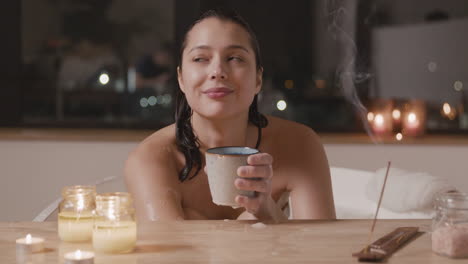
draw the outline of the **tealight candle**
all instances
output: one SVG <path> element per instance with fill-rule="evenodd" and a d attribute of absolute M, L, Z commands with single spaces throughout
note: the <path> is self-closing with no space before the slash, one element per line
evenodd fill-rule
<path fill-rule="evenodd" d="M 77 250 L 73 252 L 66 253 L 64 257 L 65 261 L 65 264 L 93 264 L 94 262 L 94 254 L 93 252 Z"/>
<path fill-rule="evenodd" d="M 17 239 L 16 242 L 16 248 L 17 252 L 26 253 L 33 253 L 42 252 L 44 249 L 44 239 L 39 237 L 32 237 L 31 234 L 27 234 L 26 237 Z"/>

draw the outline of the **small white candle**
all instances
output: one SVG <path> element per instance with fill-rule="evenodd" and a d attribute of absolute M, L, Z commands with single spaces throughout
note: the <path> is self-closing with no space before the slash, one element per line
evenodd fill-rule
<path fill-rule="evenodd" d="M 17 252 L 28 253 L 33 253 L 42 252 L 44 249 L 44 239 L 39 237 L 32 237 L 31 234 L 27 234 L 27 236 L 23 238 L 20 238 L 16 240 L 16 248 Z"/>
<path fill-rule="evenodd" d="M 77 250 L 73 252 L 66 253 L 64 257 L 65 261 L 65 264 L 93 264 L 94 262 L 94 253 L 89 251 L 85 251 Z"/>

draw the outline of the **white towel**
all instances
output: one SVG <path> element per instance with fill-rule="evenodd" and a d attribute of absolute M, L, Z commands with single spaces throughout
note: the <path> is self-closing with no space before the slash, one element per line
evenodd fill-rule
<path fill-rule="evenodd" d="M 408 212 L 412 211 L 427 212 L 432 210 L 433 200 L 437 193 L 457 190 L 444 179 L 430 175 L 431 174 L 420 172 L 410 172 L 396 168 L 390 168 L 384 193 L 381 206 L 395 212 Z M 380 168 L 369 180 L 366 187 L 366 194 L 369 199 L 377 203 L 378 202 L 386 171 L 386 168 Z"/>

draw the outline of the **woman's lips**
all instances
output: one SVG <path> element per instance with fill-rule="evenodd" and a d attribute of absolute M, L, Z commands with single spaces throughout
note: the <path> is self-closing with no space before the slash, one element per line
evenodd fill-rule
<path fill-rule="evenodd" d="M 228 95 L 233 92 L 231 89 L 230 89 L 222 87 L 218 88 L 211 88 L 203 92 L 205 94 L 210 98 L 215 99 L 224 97 Z"/>

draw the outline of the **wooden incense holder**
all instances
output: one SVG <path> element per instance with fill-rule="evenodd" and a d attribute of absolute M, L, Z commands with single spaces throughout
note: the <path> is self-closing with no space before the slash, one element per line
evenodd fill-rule
<path fill-rule="evenodd" d="M 390 256 L 404 244 L 409 240 L 418 234 L 418 227 L 400 227 L 377 240 L 360 251 L 352 254 L 353 257 L 357 257 L 359 261 L 372 262 L 376 262 L 381 261 Z"/>

